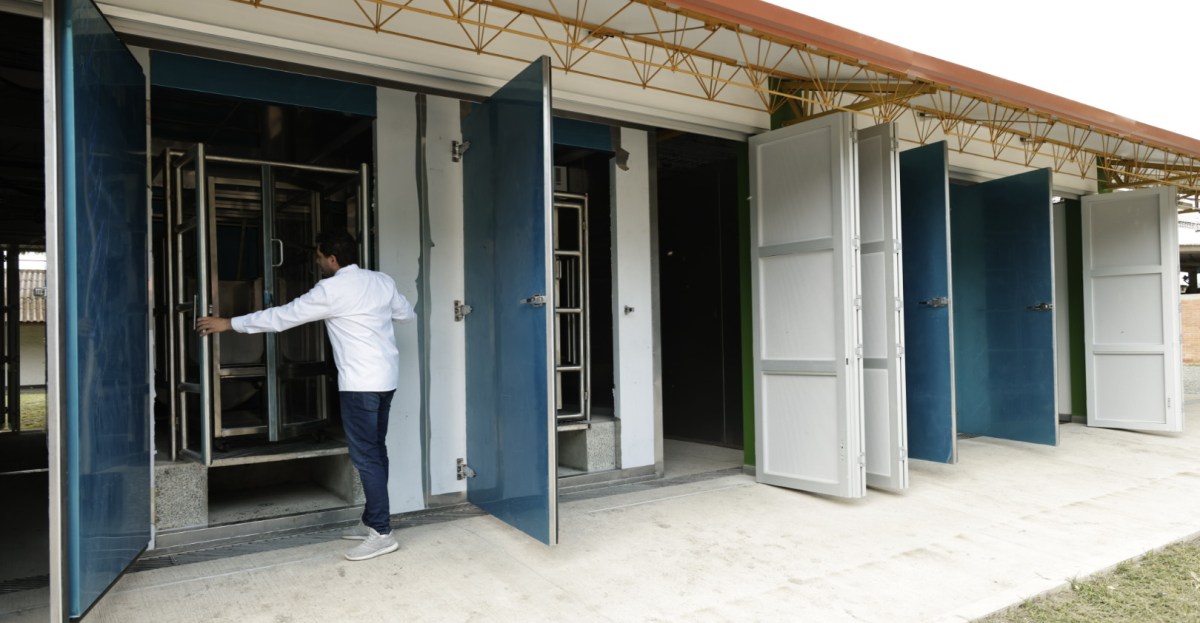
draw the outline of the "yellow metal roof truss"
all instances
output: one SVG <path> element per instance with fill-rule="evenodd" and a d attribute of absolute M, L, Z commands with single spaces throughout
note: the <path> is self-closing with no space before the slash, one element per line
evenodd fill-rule
<path fill-rule="evenodd" d="M 898 73 L 854 59 L 823 51 L 805 42 L 783 39 L 652 0 L 229 0 L 264 10 L 312 18 L 342 27 L 526 63 L 544 53 L 558 71 L 771 114 L 782 113 L 794 122 L 840 110 L 868 116 L 875 122 L 906 121 L 916 128 L 916 142 L 925 142 L 940 134 L 959 152 L 1029 167 L 1036 160 L 1052 163 L 1054 172 L 1102 182 L 1110 189 L 1166 184 L 1177 187 L 1193 207 L 1200 196 L 1200 163 L 1196 156 L 1068 121 L 1035 110 Z"/>

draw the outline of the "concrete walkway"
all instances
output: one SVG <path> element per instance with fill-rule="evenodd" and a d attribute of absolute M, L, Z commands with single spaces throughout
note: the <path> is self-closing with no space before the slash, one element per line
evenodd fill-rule
<path fill-rule="evenodd" d="M 84 621 L 88 622 L 233 621 L 257 622 L 426 621 L 934 621 L 968 621 L 1200 532 L 1200 396 L 1188 402 L 1187 433 L 1177 436 L 1094 429 L 1077 424 L 1061 425 L 1058 448 L 981 438 L 961 440 L 957 466 L 912 462 L 911 489 L 899 494 L 872 491 L 861 501 L 845 501 L 756 484 L 751 477 L 736 474 L 653 489 L 566 502 L 561 507 L 561 545 L 547 549 L 488 515 L 401 530 L 401 551 L 372 561 L 351 564 L 340 557 L 350 543 L 333 540 L 273 551 L 135 573 L 123 578 Z"/>

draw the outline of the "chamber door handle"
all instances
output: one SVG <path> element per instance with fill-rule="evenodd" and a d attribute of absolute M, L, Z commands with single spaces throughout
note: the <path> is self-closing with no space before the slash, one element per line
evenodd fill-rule
<path fill-rule="evenodd" d="M 280 267 L 284 262 L 284 246 L 282 240 L 271 238 L 271 245 L 278 245 L 278 258 L 276 262 L 272 263 L 272 267 Z"/>
<path fill-rule="evenodd" d="M 1049 303 L 1042 302 L 1031 306 L 1027 306 L 1026 309 L 1034 311 L 1049 311 L 1053 310 L 1053 304 Z"/>
<path fill-rule="evenodd" d="M 920 305 L 932 308 L 940 308 L 948 306 L 948 297 L 936 297 L 926 300 L 919 301 Z"/>

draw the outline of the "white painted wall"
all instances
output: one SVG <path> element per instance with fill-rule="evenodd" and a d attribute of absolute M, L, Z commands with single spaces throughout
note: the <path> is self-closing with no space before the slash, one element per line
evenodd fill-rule
<path fill-rule="evenodd" d="M 654 351 L 651 269 L 651 241 L 649 135 L 645 131 L 621 128 L 621 148 L 628 152 L 627 170 L 614 166 L 612 172 L 614 206 L 612 224 L 613 244 L 614 360 L 616 387 L 616 415 L 620 420 L 620 467 L 624 469 L 655 464 L 656 430 L 655 414 Z M 634 308 L 631 313 L 625 313 L 625 306 Z"/>
<path fill-rule="evenodd" d="M 431 290 L 429 320 L 431 327 L 429 350 L 430 382 L 429 396 L 430 430 L 430 464 L 431 494 L 436 495 L 465 491 L 465 481 L 456 480 L 456 458 L 466 457 L 465 374 L 465 324 L 453 319 L 453 302 L 464 298 L 463 180 L 461 163 L 453 163 L 449 157 L 451 140 L 460 140 L 460 102 L 455 99 L 428 96 L 426 141 L 430 231 L 432 247 L 425 263 Z"/>
<path fill-rule="evenodd" d="M 376 187 L 379 270 L 393 276 L 400 292 L 416 306 L 420 304 L 417 295 L 417 279 L 420 266 L 420 217 L 417 196 L 415 147 L 417 138 L 415 94 L 380 88 L 377 92 L 376 144 Z M 422 480 L 420 361 L 418 346 L 418 325 L 427 318 L 394 325 L 401 359 L 398 388 L 392 405 L 387 442 L 390 463 L 389 486 L 390 510 L 393 514 L 423 509 L 425 505 Z"/>
<path fill-rule="evenodd" d="M 430 493 L 435 496 L 465 492 L 465 483 L 456 479 L 455 461 L 466 453 L 465 380 L 465 333 L 463 323 L 453 321 L 453 302 L 464 298 L 462 167 L 449 159 L 450 142 L 460 138 L 460 102 L 454 98 L 426 97 L 426 152 L 430 249 L 427 257 L 421 258 L 421 218 L 417 190 L 417 100 L 413 93 L 380 88 L 377 97 L 376 163 L 379 269 L 395 278 L 400 291 L 413 302 L 422 316 L 418 321 L 395 326 L 401 354 L 400 382 L 392 410 L 388 446 L 391 463 L 389 489 L 393 514 L 424 508 L 421 415 L 421 365 L 428 365 L 428 446 Z M 646 131 L 622 129 L 622 147 L 629 152 L 627 171 L 613 166 L 614 230 L 613 256 L 615 321 L 616 412 L 621 421 L 621 468 L 655 465 L 656 433 L 652 311 L 649 135 Z M 428 363 L 422 364 L 419 349 L 420 322 L 428 323 Z M 418 301 L 421 270 L 429 281 L 429 301 Z M 627 305 L 635 309 L 628 315 L 622 311 Z"/>
<path fill-rule="evenodd" d="M 46 382 L 46 325 L 42 323 L 21 323 L 19 331 L 20 378 L 19 382 L 21 386 L 44 386 Z"/>

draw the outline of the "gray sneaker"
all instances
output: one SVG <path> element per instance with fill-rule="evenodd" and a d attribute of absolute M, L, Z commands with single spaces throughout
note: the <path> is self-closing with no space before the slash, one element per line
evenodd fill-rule
<path fill-rule="evenodd" d="M 356 540 L 361 541 L 367 538 L 369 528 L 360 521 L 360 522 L 353 526 L 343 530 L 340 536 L 342 539 L 351 540 Z"/>
<path fill-rule="evenodd" d="M 368 528 L 368 534 L 364 540 L 345 554 L 346 559 L 352 561 L 359 561 L 366 560 L 398 550 L 399 546 L 392 533 L 381 535 L 373 529 Z"/>

